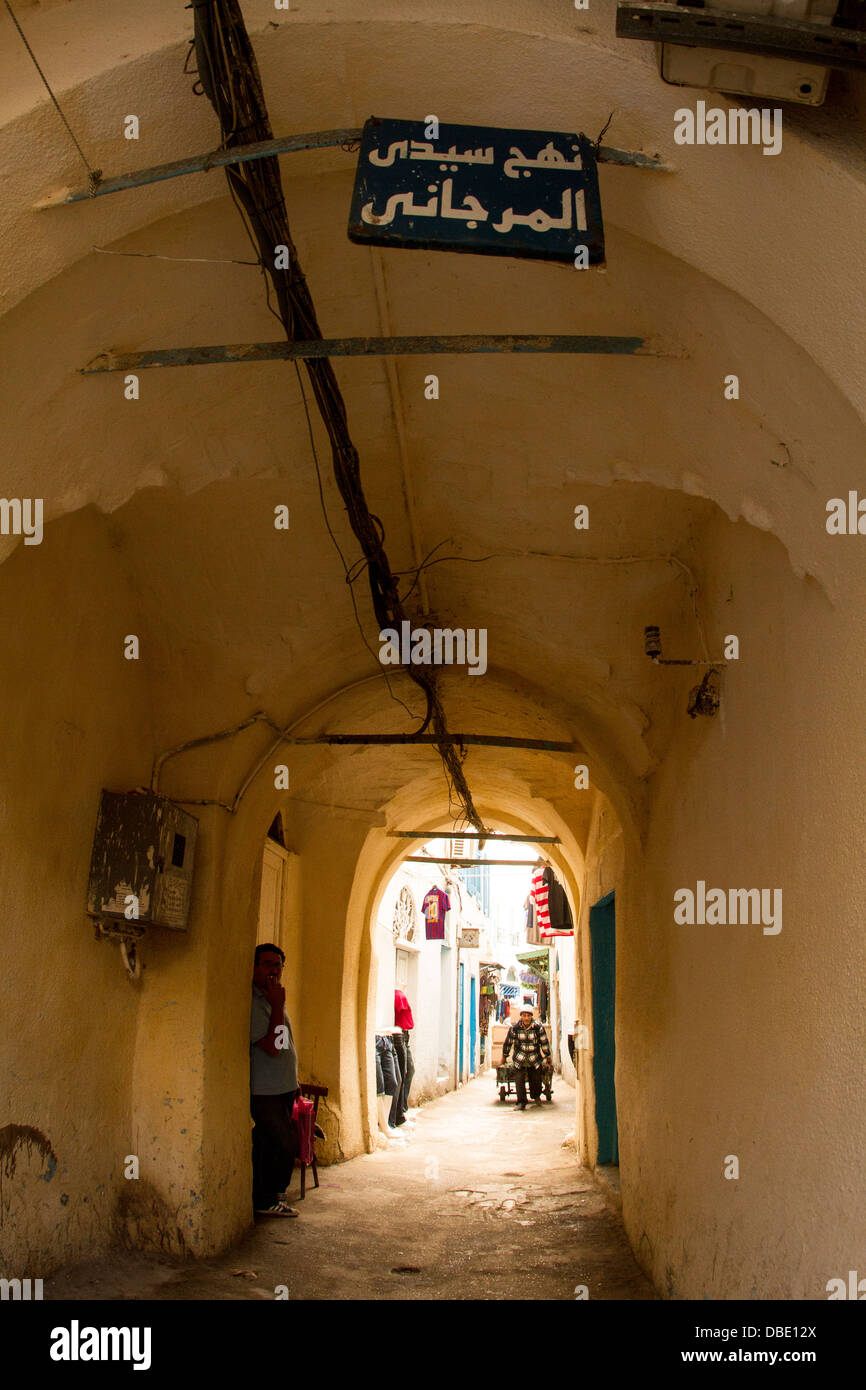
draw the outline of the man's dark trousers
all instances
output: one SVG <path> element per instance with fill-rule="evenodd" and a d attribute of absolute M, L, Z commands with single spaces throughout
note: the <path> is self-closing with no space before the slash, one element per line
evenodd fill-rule
<path fill-rule="evenodd" d="M 541 1066 L 517 1068 L 515 1078 L 518 1105 L 525 1106 L 527 1102 L 526 1085 L 528 1077 L 530 1095 L 533 1100 L 540 1100 L 542 1089 L 543 1071 Z"/>
<path fill-rule="evenodd" d="M 298 1152 L 297 1132 L 292 1116 L 293 1104 L 300 1091 L 295 1090 L 277 1095 L 250 1095 L 251 1113 L 255 1123 L 252 1138 L 253 1184 L 253 1206 L 256 1211 L 267 1210 L 275 1204 L 279 1194 L 288 1188 Z"/>

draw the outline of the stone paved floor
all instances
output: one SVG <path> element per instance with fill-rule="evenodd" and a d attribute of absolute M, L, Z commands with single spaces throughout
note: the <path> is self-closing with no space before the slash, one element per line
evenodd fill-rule
<path fill-rule="evenodd" d="M 555 1078 L 553 1104 L 517 1113 L 512 1102 L 500 1105 L 491 1073 L 423 1107 L 408 1142 L 320 1170 L 321 1188 L 308 1187 L 306 1200 L 298 1204 L 296 1182 L 290 1199 L 302 1211 L 298 1220 L 259 1219 L 247 1238 L 227 1254 L 204 1262 L 177 1264 L 154 1257 L 123 1257 L 72 1269 L 46 1282 L 46 1299 L 273 1299 L 276 1285 L 286 1285 L 291 1299 L 498 1300 L 517 1298 L 573 1300 L 576 1285 L 587 1285 L 591 1300 L 647 1300 L 657 1297 L 634 1261 L 619 1220 L 563 1142 L 574 1124 L 574 1091 L 560 1078 Z"/>

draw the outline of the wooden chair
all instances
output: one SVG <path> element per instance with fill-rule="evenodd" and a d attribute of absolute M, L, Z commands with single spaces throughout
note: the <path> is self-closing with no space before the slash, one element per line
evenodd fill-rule
<path fill-rule="evenodd" d="M 304 1098 L 312 1100 L 314 1104 L 313 1119 L 314 1127 L 317 1119 L 319 1099 L 328 1096 L 328 1087 L 309 1083 L 301 1083 L 299 1087 L 300 1093 Z M 298 1162 L 300 1169 L 300 1199 L 305 1199 L 306 1170 L 308 1165 L 302 1163 L 299 1158 Z M 317 1189 L 319 1185 L 315 1148 L 311 1165 L 314 1179 L 314 1185 Z"/>

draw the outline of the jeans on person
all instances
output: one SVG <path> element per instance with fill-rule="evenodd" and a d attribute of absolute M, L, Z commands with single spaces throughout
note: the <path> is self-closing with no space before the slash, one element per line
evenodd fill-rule
<path fill-rule="evenodd" d="M 292 1114 L 294 1102 L 300 1092 L 296 1090 L 276 1095 L 250 1095 L 251 1113 L 255 1123 L 252 1136 L 253 1190 L 253 1206 L 256 1211 L 267 1210 L 275 1204 L 279 1194 L 288 1188 L 298 1152 L 298 1138 Z"/>
<path fill-rule="evenodd" d="M 524 1067 L 516 1069 L 515 1080 L 518 1105 L 525 1106 L 527 1102 L 526 1087 L 528 1078 L 530 1095 L 533 1100 L 539 1100 L 542 1092 L 543 1075 L 542 1066 Z"/>

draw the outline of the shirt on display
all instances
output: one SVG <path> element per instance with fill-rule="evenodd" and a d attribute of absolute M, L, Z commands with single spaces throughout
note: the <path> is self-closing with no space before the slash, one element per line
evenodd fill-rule
<path fill-rule="evenodd" d="M 531 892 L 526 899 L 524 906 L 525 914 L 525 939 L 530 944 L 537 945 L 541 944 L 541 938 L 536 919 L 536 911 L 534 901 Z"/>
<path fill-rule="evenodd" d="M 550 932 L 550 922 L 548 902 L 548 884 L 546 880 L 546 874 L 550 871 L 542 867 L 538 867 L 533 870 L 530 895 L 535 909 L 535 923 L 540 933 Z"/>
<path fill-rule="evenodd" d="M 546 891 L 547 926 L 542 928 L 541 937 L 559 935 L 573 935 L 573 921 L 570 908 L 564 887 L 555 876 L 549 865 L 543 872 L 543 880 Z"/>
<path fill-rule="evenodd" d="M 426 925 L 426 936 L 428 940 L 436 939 L 443 940 L 445 936 L 444 926 L 445 916 L 451 905 L 448 895 L 439 887 L 434 887 L 429 890 L 423 901 L 422 910 Z"/>
<path fill-rule="evenodd" d="M 414 1029 L 414 1023 L 411 1008 L 405 993 L 399 990 L 395 990 L 395 1025 L 406 1031 Z"/>

